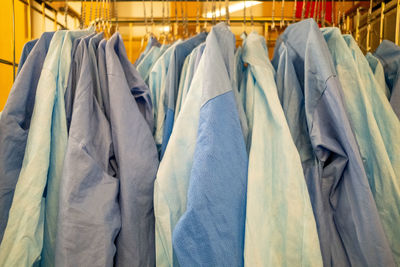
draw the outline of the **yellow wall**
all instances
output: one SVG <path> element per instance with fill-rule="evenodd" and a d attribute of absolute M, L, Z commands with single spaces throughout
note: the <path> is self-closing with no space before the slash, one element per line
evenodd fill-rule
<path fill-rule="evenodd" d="M 2 8 L 0 8 L 0 58 L 12 62 L 13 60 L 13 41 L 12 8 L 12 0 L 2 1 Z M 14 0 L 15 8 L 15 58 L 17 65 L 24 45 L 29 40 L 28 27 L 28 6 L 18 0 Z M 0 63 L 0 111 L 4 108 L 7 98 L 13 83 L 13 66 Z M 32 10 L 31 14 L 32 22 L 32 36 L 31 34 L 32 39 L 39 38 L 43 31 L 53 31 L 55 28 L 54 21 L 47 18 L 44 21 L 42 14 L 36 11 Z M 57 17 L 59 23 L 64 23 L 64 16 L 60 13 Z M 45 10 L 48 15 L 53 18 L 55 14 L 49 10 Z M 69 23 L 68 25 L 73 25 L 74 20 L 70 16 L 68 19 Z M 34 3 L 35 6 L 41 10 L 41 5 Z M 15 72 L 18 71 L 16 67 Z"/>

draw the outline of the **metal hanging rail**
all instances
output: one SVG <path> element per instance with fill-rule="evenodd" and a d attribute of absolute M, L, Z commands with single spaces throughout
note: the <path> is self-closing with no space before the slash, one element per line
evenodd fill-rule
<path fill-rule="evenodd" d="M 288 22 L 292 22 L 294 18 L 290 16 L 282 18 L 283 17 L 254 17 L 253 20 L 254 23 L 258 23 L 277 22 L 283 21 Z M 195 24 L 198 20 L 201 24 L 201 22 L 205 22 L 209 23 L 213 22 L 213 18 L 203 18 L 190 17 L 186 18 L 172 18 L 170 19 L 171 23 L 173 23 L 186 22 Z M 118 21 L 121 24 L 126 24 L 133 23 L 137 25 L 146 25 L 146 20 L 142 18 L 119 18 Z M 230 17 L 230 23 L 243 23 L 243 18 L 239 17 Z M 153 18 L 154 23 L 159 24 L 161 24 L 163 21 L 162 17 L 156 17 L 158 18 Z M 300 18 L 296 18 L 295 20 L 300 22 Z M 110 21 L 114 22 L 114 18 Z"/>

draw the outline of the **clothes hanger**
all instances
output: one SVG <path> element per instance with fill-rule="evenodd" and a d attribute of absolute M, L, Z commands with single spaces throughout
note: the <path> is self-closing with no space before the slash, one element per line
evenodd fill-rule
<path fill-rule="evenodd" d="M 229 0 L 225 0 L 225 16 L 226 14 L 225 22 L 229 27 L 230 25 L 230 17 L 229 4 Z"/>
<path fill-rule="evenodd" d="M 306 14 L 304 13 L 306 13 L 307 3 L 308 0 L 303 0 L 302 9 L 301 20 L 302 20 L 304 19 Z"/>
<path fill-rule="evenodd" d="M 292 23 L 295 23 L 296 19 L 294 18 L 296 18 L 297 4 L 297 0 L 294 0 L 293 12 L 292 17 Z"/>
<path fill-rule="evenodd" d="M 281 29 L 285 26 L 284 15 L 284 7 L 285 1 L 283 0 L 281 2 L 281 16 L 280 25 L 280 29 Z"/>
<path fill-rule="evenodd" d="M 64 25 L 65 29 L 69 28 L 67 27 L 68 15 L 68 0 L 65 0 L 65 15 L 64 19 L 65 19 Z"/>
<path fill-rule="evenodd" d="M 254 24 L 253 8 L 253 7 L 252 5 L 250 8 L 250 14 L 251 26 L 251 30 L 252 32 L 255 31 Z"/>
<path fill-rule="evenodd" d="M 275 0 L 273 0 L 272 5 L 272 19 L 271 30 L 275 30 Z"/>
<path fill-rule="evenodd" d="M 247 27 L 246 23 L 247 25 L 246 20 L 246 0 L 244 0 L 243 3 L 244 7 L 243 8 L 243 31 L 241 35 L 242 39 L 245 39 L 246 36 L 247 38 L 246 25 Z M 274 1 L 276 0 L 272 0 Z"/>
<path fill-rule="evenodd" d="M 199 19 L 200 15 L 200 7 L 199 0 L 195 1 L 197 2 L 197 6 L 196 19 L 196 33 L 199 34 L 201 30 L 200 27 Z"/>

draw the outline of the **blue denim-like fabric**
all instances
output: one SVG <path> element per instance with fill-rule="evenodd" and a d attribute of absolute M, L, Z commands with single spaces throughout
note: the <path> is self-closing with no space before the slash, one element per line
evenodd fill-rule
<path fill-rule="evenodd" d="M 175 228 L 173 234 L 173 240 L 174 250 L 181 266 L 243 266 L 244 231 L 246 207 L 247 155 L 233 91 L 230 91 L 211 99 L 202 106 L 200 112 L 198 135 L 190 178 L 188 193 L 187 208 Z"/>
<path fill-rule="evenodd" d="M 50 160 L 48 177 L 47 182 L 45 209 L 45 214 L 43 244 L 42 259 L 41 266 L 54 266 L 55 262 L 55 249 L 59 203 L 59 197 L 60 183 L 62 176 L 64 157 L 67 145 L 68 136 L 64 98 L 65 91 L 68 84 L 72 55 L 71 50 L 75 39 L 91 34 L 92 30 L 76 31 L 68 31 L 65 35 L 60 55 L 59 70 L 57 80 L 57 97 L 55 101 L 52 118 L 52 128 L 50 154 Z"/>
<path fill-rule="evenodd" d="M 368 52 L 365 56 L 374 75 L 375 79 L 377 82 L 379 86 L 378 88 L 382 89 L 385 95 L 389 100 L 390 98 L 390 91 L 386 83 L 385 79 L 385 75 L 383 67 L 378 58 L 373 55 L 372 53 Z"/>
<path fill-rule="evenodd" d="M 115 259 L 115 266 L 155 266 L 154 224 L 153 201 L 154 181 L 159 163 L 157 149 L 152 135 L 153 123 L 152 107 L 149 89 L 127 57 L 121 36 L 117 32 L 107 41 L 106 50 L 106 57 L 109 94 L 110 98 L 110 118 L 112 133 L 112 137 L 118 169 L 117 176 L 120 182 L 119 201 L 121 212 L 121 230 L 116 241 L 117 251 Z"/>
<path fill-rule="evenodd" d="M 177 224 L 173 232 L 173 247 L 181 266 L 243 266 L 244 235 L 245 223 L 248 158 L 232 83 L 234 62 L 234 36 L 225 23 L 214 26 L 206 41 L 206 47 L 203 55 L 204 61 L 202 77 L 203 82 L 202 91 L 202 104 L 200 110 L 197 137 L 187 196 L 187 205 L 186 210 Z"/>
<path fill-rule="evenodd" d="M 82 55 L 80 71 L 77 81 L 72 118 L 60 189 L 59 215 L 56 244 L 56 266 L 113 266 L 114 258 L 116 252 L 115 239 L 121 227 L 120 208 L 118 202 L 119 180 L 114 176 L 116 172 L 111 163 L 114 156 L 110 124 L 104 115 L 94 93 L 95 79 L 92 75 L 91 68 L 92 62 L 88 50 L 88 40 L 82 39 L 77 47 L 76 55 Z"/>
<path fill-rule="evenodd" d="M 302 170 L 301 160 L 291 136 L 282 107 L 279 100 L 275 82 L 275 71 L 269 60 L 265 39 L 261 36 L 254 32 L 249 34 L 244 42 L 242 58 L 247 65 L 245 73 L 248 82 L 245 88 L 241 88 L 247 95 L 246 112 L 252 133 L 249 137 L 249 144 L 250 148 L 248 174 L 245 243 L 245 266 L 322 266 L 322 259 L 316 224 L 306 184 Z"/>
<path fill-rule="evenodd" d="M 197 35 L 174 46 L 169 63 L 168 71 L 166 77 L 164 95 L 165 93 L 164 101 L 163 105 L 165 110 L 170 110 L 170 112 L 166 112 L 165 120 L 164 125 L 162 142 L 161 149 L 161 154 L 160 158 L 162 158 L 170 136 L 173 128 L 174 120 L 175 105 L 178 93 L 179 84 L 179 80 L 181 73 L 182 68 L 185 58 L 190 54 L 193 49 L 204 41 L 207 35 L 207 34 L 203 32 Z"/>
<path fill-rule="evenodd" d="M 27 141 L 31 123 L 31 119 L 34 106 L 37 88 L 43 65 L 50 43 L 54 33 L 45 33 L 44 32 L 24 63 L 25 68 L 21 69 L 21 75 L 17 76 L 10 93 L 0 119 L 0 243 L 6 227 L 15 189 L 22 165 Z"/>
<path fill-rule="evenodd" d="M 25 43 L 25 44 L 22 51 L 20 59 L 18 63 L 17 75 L 18 74 L 19 74 L 29 55 L 35 45 L 38 41 L 40 39 L 35 39 Z"/>
<path fill-rule="evenodd" d="M 51 41 L 42 70 L 37 88 L 35 102 L 22 166 L 16 187 L 7 225 L 0 248 L 0 265 L 5 266 L 31 266 L 40 262 L 43 243 L 43 235 L 45 216 L 45 200 L 43 196 L 47 180 L 59 179 L 58 175 L 64 156 L 63 146 L 66 135 L 64 131 L 62 118 L 64 106 L 63 99 L 64 87 L 64 80 L 59 76 L 60 64 L 60 59 L 66 31 L 57 31 Z"/>
<path fill-rule="evenodd" d="M 380 60 L 382 64 L 384 69 L 386 82 L 391 92 L 390 101 L 391 105 L 397 116 L 400 120 L 400 47 L 392 42 L 384 39 L 377 49 L 374 54 Z"/>
<path fill-rule="evenodd" d="M 278 93 L 292 136 L 300 155 L 317 226 L 324 266 L 379 266 L 383 263 L 393 263 L 383 230 L 373 197 L 368 182 L 359 149 L 344 107 L 342 87 L 336 73 L 328 47 L 322 34 L 314 20 L 308 19 L 289 26 L 281 36 L 275 48 L 275 54 L 272 62 L 276 70 L 276 80 Z"/>

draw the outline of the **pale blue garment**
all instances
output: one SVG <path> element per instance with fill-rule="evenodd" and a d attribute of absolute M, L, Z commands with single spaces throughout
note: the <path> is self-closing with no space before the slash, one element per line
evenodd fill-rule
<path fill-rule="evenodd" d="M 174 116 L 176 100 L 178 92 L 179 84 L 179 80 L 181 73 L 182 68 L 185 58 L 191 53 L 193 49 L 204 41 L 207 35 L 205 32 L 203 32 L 192 37 L 175 46 L 173 52 L 172 52 L 166 77 L 164 95 L 165 93 L 164 101 L 165 117 L 164 122 L 162 142 L 161 153 L 161 159 L 165 151 L 173 127 L 174 121 Z"/>
<path fill-rule="evenodd" d="M 139 73 L 145 82 L 146 82 L 147 85 L 148 83 L 149 74 L 153 65 L 161 55 L 161 47 L 153 46 L 150 50 L 142 60 L 137 66 L 136 68 Z"/>
<path fill-rule="evenodd" d="M 400 123 L 389 102 L 379 85 L 376 81 L 366 59 L 351 35 L 344 35 L 343 38 L 349 48 L 360 76 L 360 93 L 350 101 L 350 97 L 346 97 L 347 90 L 352 90 L 350 89 L 345 90 L 345 98 L 349 112 L 352 107 L 354 111 L 349 113 L 349 116 L 354 116 L 352 125 L 358 142 L 365 167 L 370 184 L 386 235 L 388 239 L 397 266 L 400 266 L 400 152 Z M 360 115 L 361 107 L 354 108 L 355 102 L 359 103 L 364 101 L 365 113 Z M 352 89 L 359 89 L 352 84 L 351 84 Z M 358 116 L 353 115 L 358 112 Z"/>
<path fill-rule="evenodd" d="M 180 219 L 173 232 L 173 247 L 181 266 L 243 266 L 243 259 L 245 220 L 248 159 L 233 86 L 235 37 L 224 22 L 212 27 L 211 32 L 207 38 L 205 50 L 203 56 L 204 60 L 203 71 L 200 78 L 204 80 L 201 88 L 202 94 L 197 138 L 187 196 L 187 209 Z"/>
<path fill-rule="evenodd" d="M 34 108 L 22 167 L 16 187 L 7 226 L 0 249 L 0 266 L 31 266 L 40 261 L 43 243 L 43 233 L 45 209 L 45 199 L 43 195 L 47 180 L 55 177 L 50 176 L 58 173 L 58 163 L 62 162 L 64 154 L 55 154 L 50 150 L 55 146 L 64 144 L 64 136 L 60 135 L 56 139 L 52 139 L 53 134 L 64 134 L 60 128 L 63 122 L 59 120 L 58 125 L 52 125 L 59 115 L 62 119 L 63 91 L 58 81 L 61 51 L 66 31 L 58 31 L 53 36 L 43 67 L 37 89 Z M 50 162 L 56 158 L 61 161 Z M 50 163 L 55 163 L 50 168 Z"/>
<path fill-rule="evenodd" d="M 373 54 L 369 52 L 366 54 L 366 58 L 373 73 L 376 81 L 378 84 L 380 89 L 383 89 L 385 95 L 389 100 L 390 98 L 390 91 L 386 83 L 385 79 L 385 75 L 383 67 L 378 58 L 373 55 Z"/>
<path fill-rule="evenodd" d="M 308 19 L 288 26 L 276 44 L 274 57 L 272 62 L 276 70 L 276 80 L 278 93 L 292 136 L 300 155 L 317 226 L 322 255 L 325 266 L 393 266 L 394 262 L 391 253 L 368 182 L 357 142 L 353 133 L 343 101 L 343 89 L 337 76 L 327 44 L 316 22 L 312 19 Z"/>
<path fill-rule="evenodd" d="M 24 45 L 18 65 L 17 73 L 18 75 L 24 64 L 33 48 L 38 41 L 40 39 L 36 39 L 29 41 Z"/>
<path fill-rule="evenodd" d="M 178 97 L 177 104 L 175 109 L 177 113 L 175 115 L 175 119 L 176 119 L 182 107 L 182 106 L 186 99 L 186 97 L 190 88 L 191 83 L 193 79 L 194 74 L 197 69 L 197 60 L 200 60 L 202 54 L 204 50 L 205 44 L 205 42 L 195 48 L 190 55 L 187 72 L 184 78 L 181 91 L 180 98 L 180 100 L 178 95 Z M 181 83 L 179 85 L 181 88 Z"/>
<path fill-rule="evenodd" d="M 113 168 L 112 161 L 115 157 L 112 140 L 110 124 L 104 115 L 94 93 L 94 78 L 91 71 L 91 62 L 88 50 L 88 41 L 83 38 L 77 48 L 76 55 L 82 55 L 80 72 L 77 77 L 77 81 L 72 118 L 60 189 L 59 214 L 56 243 L 56 266 L 97 266 L 101 267 L 112 266 L 116 251 L 115 240 L 121 226 L 120 209 L 118 202 L 119 180 L 115 176 L 117 170 Z"/>
<path fill-rule="evenodd" d="M 155 47 L 160 47 L 161 45 L 158 41 L 154 36 L 150 36 L 150 39 L 148 41 L 144 51 L 140 54 L 138 59 L 135 61 L 134 66 L 137 67 L 141 62 L 150 50 L 152 47 L 157 46 Z"/>
<path fill-rule="evenodd" d="M 21 75 L 17 76 L 9 95 L 0 120 L 0 243 L 7 225 L 9 211 L 11 207 L 15 189 L 22 165 L 31 122 L 32 112 L 33 112 L 37 88 L 43 64 L 52 38 L 54 33 L 44 33 L 32 50 L 25 63 L 25 68 L 21 69 Z"/>
<path fill-rule="evenodd" d="M 152 102 L 154 119 L 154 128 L 153 133 L 156 144 L 159 151 L 161 150 L 162 139 L 164 126 L 164 120 L 166 115 L 164 106 L 165 90 L 165 82 L 170 60 L 173 51 L 175 46 L 182 42 L 181 40 L 178 40 L 167 49 L 157 61 L 154 65 L 149 75 L 149 84 L 150 94 Z"/>
<path fill-rule="evenodd" d="M 178 93 L 176 101 L 175 112 L 174 120 L 176 120 L 180 110 L 182 102 L 183 86 L 184 88 L 185 80 L 187 75 L 189 64 L 190 59 L 191 61 L 193 50 L 192 53 L 186 57 L 186 58 L 183 65 L 182 70 L 179 81 Z"/>
<path fill-rule="evenodd" d="M 383 40 L 375 52 L 374 55 L 379 58 L 382 64 L 384 69 L 386 82 L 388 86 L 391 93 L 390 97 L 390 101 L 391 105 L 397 116 L 400 120 L 400 47 L 394 43 L 388 40 Z"/>
<path fill-rule="evenodd" d="M 64 95 L 68 82 L 72 57 L 71 50 L 74 39 L 84 36 L 92 32 L 92 30 L 86 31 L 68 31 L 65 35 L 59 59 L 59 69 L 57 79 L 56 97 L 53 112 L 52 123 L 49 171 L 47 180 L 45 216 L 44 227 L 42 259 L 41 266 L 54 266 L 55 256 L 55 242 L 57 228 L 59 195 L 60 185 L 63 167 L 64 157 L 67 145 L 68 136 L 67 129 Z"/>
<path fill-rule="evenodd" d="M 172 243 L 172 233 L 175 226 L 181 216 L 186 209 L 186 204 L 187 192 L 195 147 L 198 127 L 199 116 L 201 103 L 203 78 L 201 79 L 204 68 L 204 60 L 200 60 L 198 70 L 194 75 L 190 90 L 180 112 L 171 135 L 168 147 L 160 164 L 154 186 L 154 210 L 156 221 L 156 266 L 180 266 L 176 258 L 173 254 Z"/>
<path fill-rule="evenodd" d="M 301 160 L 296 147 L 292 139 L 281 104 L 280 104 L 275 83 L 275 71 L 269 60 L 265 39 L 253 31 L 245 40 L 243 46 L 243 61 L 248 64 L 245 74 L 249 82 L 246 87 L 249 103 L 246 107 L 247 115 L 252 118 L 252 135 L 250 139 L 250 146 L 247 191 L 246 223 L 245 240 L 245 266 L 322 266 L 322 260 L 315 220 L 307 188 L 302 170 Z"/>
<path fill-rule="evenodd" d="M 156 219 L 156 262 L 157 266 L 178 266 L 177 257 L 173 254 L 172 243 L 172 232 L 176 224 L 183 213 L 186 209 L 186 203 L 188 186 L 192 165 L 198 127 L 200 108 L 202 101 L 202 94 L 203 78 L 205 60 L 201 57 L 197 70 L 194 74 L 187 97 L 183 105 L 174 127 L 169 144 L 159 168 L 154 186 L 154 208 Z M 242 128 L 243 134 L 246 134 L 247 124 L 242 120 Z M 242 107 L 243 116 L 245 116 Z"/>
<path fill-rule="evenodd" d="M 148 87 L 128 59 L 122 39 L 119 33 L 115 33 L 107 42 L 106 49 L 106 63 L 110 101 L 110 120 L 112 132 L 112 137 L 118 169 L 117 177 L 120 181 L 119 200 L 121 215 L 121 229 L 116 241 L 117 250 L 115 260 L 115 266 L 135 266 L 139 267 L 146 266 L 153 267 L 155 262 L 154 226 L 153 203 L 154 181 L 159 163 L 157 149 L 151 131 L 153 127 L 152 105 Z"/>

